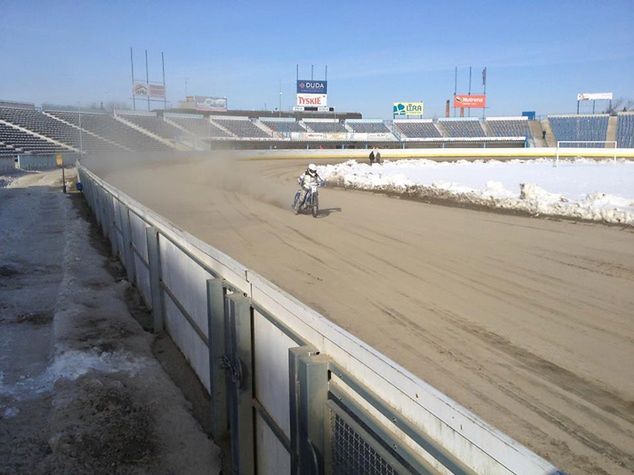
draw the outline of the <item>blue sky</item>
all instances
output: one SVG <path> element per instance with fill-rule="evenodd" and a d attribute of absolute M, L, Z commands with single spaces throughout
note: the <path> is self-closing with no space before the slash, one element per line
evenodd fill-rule
<path fill-rule="evenodd" d="M 281 80 L 283 109 L 291 108 L 295 99 L 295 66 L 298 62 L 304 77 L 310 76 L 310 65 L 315 64 L 315 78 L 322 78 L 324 65 L 328 63 L 329 103 L 340 111 L 361 111 L 365 117 L 390 118 L 392 101 L 424 100 L 428 117 L 444 114 L 444 101 L 453 95 L 454 66 L 459 66 L 459 92 L 468 92 L 468 66 L 473 66 L 473 92 L 481 92 L 481 68 L 488 66 L 489 115 L 515 115 L 524 110 L 536 110 L 538 114 L 575 111 L 576 93 L 613 91 L 616 97 L 634 98 L 634 1 L 501 1 L 497 2 L 407 1 L 238 1 L 50 1 L 0 0 L 0 99 L 71 104 L 130 100 L 129 48 L 134 46 L 137 76 L 144 77 L 144 48 L 150 52 L 150 79 L 160 79 L 160 51 L 165 52 L 168 98 L 174 104 L 188 94 L 227 96 L 230 108 L 277 108 Z"/>

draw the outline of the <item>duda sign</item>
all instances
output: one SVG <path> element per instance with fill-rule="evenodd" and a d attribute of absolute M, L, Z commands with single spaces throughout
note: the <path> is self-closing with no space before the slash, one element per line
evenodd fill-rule
<path fill-rule="evenodd" d="M 327 81 L 311 80 L 297 80 L 297 93 L 300 94 L 327 94 Z"/>

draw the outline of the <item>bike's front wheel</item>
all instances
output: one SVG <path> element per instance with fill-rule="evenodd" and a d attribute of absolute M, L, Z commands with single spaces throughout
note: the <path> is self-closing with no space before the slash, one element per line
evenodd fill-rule
<path fill-rule="evenodd" d="M 299 206 L 299 202 L 301 194 L 301 192 L 300 191 L 296 192 L 296 193 L 291 207 L 295 214 L 298 214 L 299 210 L 298 208 Z"/>
<path fill-rule="evenodd" d="M 318 216 L 319 212 L 319 207 L 318 198 L 316 195 L 313 199 L 312 211 L 312 215 L 315 219 Z"/>

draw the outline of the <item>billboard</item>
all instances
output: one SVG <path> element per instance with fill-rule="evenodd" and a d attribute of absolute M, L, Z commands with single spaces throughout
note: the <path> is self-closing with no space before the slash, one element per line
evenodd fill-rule
<path fill-rule="evenodd" d="M 327 94 L 317 94 L 309 93 L 311 94 L 301 93 L 297 93 L 297 106 L 322 107 L 327 106 Z"/>
<path fill-rule="evenodd" d="M 136 96 L 142 96 L 147 97 L 149 94 L 149 89 L 147 83 L 135 82 L 133 86 L 133 95 Z"/>
<path fill-rule="evenodd" d="M 315 80 L 297 80 L 297 94 L 327 94 L 327 81 Z"/>
<path fill-rule="evenodd" d="M 134 96 L 138 96 L 165 99 L 165 86 L 161 84 L 149 84 L 142 82 L 135 82 L 133 88 L 133 92 Z"/>
<path fill-rule="evenodd" d="M 577 101 L 602 100 L 613 100 L 613 92 L 606 92 L 604 93 L 577 93 Z"/>
<path fill-rule="evenodd" d="M 454 108 L 486 108 L 486 95 L 482 94 L 457 94 L 454 98 Z"/>
<path fill-rule="evenodd" d="M 185 103 L 189 109 L 190 107 L 198 111 L 203 111 L 220 112 L 227 111 L 227 98 L 221 97 L 199 96 L 188 96 Z"/>
<path fill-rule="evenodd" d="M 404 116 L 422 116 L 424 112 L 424 106 L 423 102 L 394 102 L 393 105 L 393 117 Z"/>

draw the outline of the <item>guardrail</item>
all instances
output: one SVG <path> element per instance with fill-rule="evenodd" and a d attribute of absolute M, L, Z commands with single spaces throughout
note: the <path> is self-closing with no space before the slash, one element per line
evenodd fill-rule
<path fill-rule="evenodd" d="M 155 332 L 166 330 L 179 347 L 210 394 L 212 413 L 212 436 L 227 452 L 228 471 L 241 474 L 318 473 L 519 473 L 532 474 L 557 473 L 556 468 L 372 348 L 243 265 L 177 227 L 107 183 L 78 163 L 78 174 L 86 200 L 96 216 L 98 224 L 127 271 L 129 282 L 134 283 L 152 312 Z"/>

